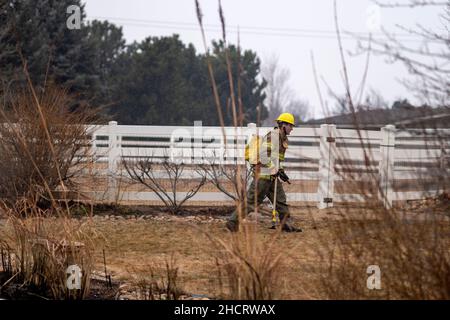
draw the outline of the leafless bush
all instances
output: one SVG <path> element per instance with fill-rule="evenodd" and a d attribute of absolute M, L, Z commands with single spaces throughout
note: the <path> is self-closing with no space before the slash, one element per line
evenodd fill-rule
<path fill-rule="evenodd" d="M 92 261 L 92 245 L 90 241 L 94 230 L 90 226 L 71 219 L 71 210 L 68 204 L 66 191 L 75 187 L 73 180 L 82 168 L 87 156 L 86 141 L 88 137 L 87 126 L 94 118 L 94 110 L 70 110 L 69 106 L 73 98 L 67 94 L 66 90 L 56 87 L 49 87 L 37 94 L 30 81 L 29 88 L 19 92 L 10 92 L 0 107 L 0 198 L 0 215 L 7 217 L 7 225 L 2 229 L 3 249 L 7 251 L 7 273 L 11 276 L 4 284 L 13 298 L 22 288 L 26 288 L 26 294 L 48 299 L 82 299 L 88 294 Z M 71 289 L 67 284 L 67 268 L 71 265 L 78 265 L 81 269 L 80 289 Z M 58 190 L 62 191 L 66 206 L 61 206 L 55 199 L 61 198 L 55 194 Z M 77 285 L 79 275 L 75 275 Z"/>
<path fill-rule="evenodd" d="M 206 182 L 206 177 L 202 176 L 196 179 L 193 176 L 190 180 L 183 176 L 183 172 L 189 167 L 186 163 L 179 161 L 171 161 L 166 158 L 161 161 L 157 161 L 153 156 L 132 161 L 122 161 L 125 170 L 132 182 L 136 182 L 153 191 L 169 210 L 173 214 L 179 213 L 184 203 L 195 195 Z M 181 196 L 180 188 L 186 188 L 190 189 Z M 188 183 L 193 183 L 193 187 L 189 187 Z"/>
<path fill-rule="evenodd" d="M 244 164 L 238 164 L 236 160 L 231 164 L 227 164 L 220 161 L 212 160 L 206 163 L 199 164 L 199 172 L 203 173 L 207 177 L 208 181 L 214 185 L 218 190 L 236 202 L 239 198 L 242 202 L 245 196 L 241 191 L 246 191 L 246 187 L 240 188 L 238 186 L 238 180 L 243 182 L 243 186 L 246 186 L 252 172 L 246 168 Z M 241 167 L 240 175 L 239 177 L 236 169 L 237 165 Z"/>
<path fill-rule="evenodd" d="M 7 205 L 13 205 L 17 200 L 31 192 L 38 192 L 34 186 L 45 188 L 45 192 L 41 193 L 42 197 L 38 201 L 45 199 L 50 200 L 53 192 L 57 189 L 64 191 L 77 189 L 74 178 L 78 175 L 85 165 L 86 158 L 89 156 L 87 147 L 89 135 L 86 124 L 91 123 L 94 119 L 94 111 L 86 109 L 72 110 L 69 107 L 74 98 L 68 95 L 66 90 L 55 87 L 49 87 L 36 100 L 32 93 L 28 90 L 10 94 L 9 103 L 0 105 L 0 196 Z"/>

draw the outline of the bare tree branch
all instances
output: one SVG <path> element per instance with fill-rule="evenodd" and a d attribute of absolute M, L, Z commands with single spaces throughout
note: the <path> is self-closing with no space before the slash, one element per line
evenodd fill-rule
<path fill-rule="evenodd" d="M 199 180 L 182 178 L 182 174 L 187 166 L 184 162 L 172 162 L 166 158 L 160 163 L 156 161 L 153 156 L 134 161 L 127 161 L 127 159 L 122 159 L 122 164 L 131 181 L 141 184 L 155 193 L 158 198 L 162 201 L 172 214 L 178 213 L 186 201 L 192 198 L 206 182 L 206 176 L 202 175 Z M 187 184 L 194 182 L 194 186 L 185 193 L 184 197 L 178 198 L 180 193 L 179 189 Z M 158 177 L 157 173 L 159 167 L 162 168 L 162 175 Z M 169 188 L 165 187 L 163 180 L 167 179 L 169 184 Z"/>
<path fill-rule="evenodd" d="M 383 30 L 386 40 L 373 39 L 373 45 L 370 50 L 375 54 L 387 57 L 391 63 L 398 62 L 402 63 L 413 77 L 413 79 L 405 79 L 400 81 L 408 90 L 413 91 L 420 100 L 425 100 L 429 105 L 446 106 L 450 105 L 450 35 L 448 27 L 448 23 L 450 20 L 450 4 L 447 2 L 442 18 L 445 31 L 435 31 L 416 23 L 416 29 L 409 28 L 399 25 L 395 27 L 414 36 L 418 36 L 423 40 L 421 46 L 414 47 L 410 45 L 406 45 L 402 39 L 393 34 Z M 439 3 L 431 1 L 409 1 L 415 6 L 438 5 L 443 5 L 446 3 Z M 359 49 L 363 52 L 369 49 L 360 42 Z M 362 37 L 354 35 L 358 40 L 366 40 Z M 391 4 L 390 8 L 398 7 L 398 4 Z M 380 1 L 375 1 L 378 5 Z"/>
<path fill-rule="evenodd" d="M 247 185 L 249 179 L 251 174 L 250 170 L 245 170 L 247 169 L 243 165 L 236 163 L 229 165 L 215 161 L 216 157 L 214 156 L 211 161 L 204 163 L 199 166 L 200 169 L 210 182 L 220 191 L 232 199 L 236 201 L 237 200 L 243 201 L 243 197 L 244 195 L 238 184 L 238 180 L 243 181 L 243 185 Z M 231 192 L 229 191 L 225 185 L 226 184 L 230 184 L 234 190 Z M 241 166 L 240 175 L 239 176 L 235 166 Z M 245 193 L 245 188 L 243 188 Z"/>
<path fill-rule="evenodd" d="M 301 99 L 297 98 L 294 90 L 289 85 L 290 74 L 289 69 L 281 67 L 279 64 L 277 56 L 274 55 L 264 60 L 262 68 L 262 76 L 267 81 L 267 85 L 265 89 L 266 97 L 266 103 L 270 114 L 264 124 L 267 125 L 272 125 L 272 121 L 282 112 L 290 112 L 300 119 L 306 119 L 310 114 L 311 108 L 308 102 Z"/>
<path fill-rule="evenodd" d="M 376 0 L 372 0 L 374 3 L 381 7 L 388 8 L 400 8 L 405 7 L 414 8 L 418 7 L 435 6 L 443 6 L 448 5 L 448 2 L 443 1 L 443 2 L 439 1 L 421 0 L 410 0 L 409 3 L 403 3 L 393 2 L 387 3 Z"/>

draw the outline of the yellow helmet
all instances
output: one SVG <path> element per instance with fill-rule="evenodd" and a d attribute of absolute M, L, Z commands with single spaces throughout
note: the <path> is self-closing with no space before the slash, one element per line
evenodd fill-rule
<path fill-rule="evenodd" d="M 275 120 L 278 122 L 285 122 L 291 124 L 295 126 L 295 121 L 294 116 L 290 113 L 283 113 L 279 115 L 279 117 Z"/>

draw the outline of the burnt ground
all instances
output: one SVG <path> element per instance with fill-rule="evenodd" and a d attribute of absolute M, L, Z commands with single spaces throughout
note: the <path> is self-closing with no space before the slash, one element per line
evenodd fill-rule
<path fill-rule="evenodd" d="M 5 285 L 0 292 L 0 298 L 8 300 L 46 300 L 50 299 L 47 295 L 31 288 L 12 281 Z M 91 279 L 89 293 L 85 300 L 116 300 L 118 296 L 119 290 L 120 282 L 116 281 L 112 281 L 110 285 L 109 281 L 97 279 Z M 11 277 L 5 272 L 0 272 L 0 286 L 7 281 Z"/>

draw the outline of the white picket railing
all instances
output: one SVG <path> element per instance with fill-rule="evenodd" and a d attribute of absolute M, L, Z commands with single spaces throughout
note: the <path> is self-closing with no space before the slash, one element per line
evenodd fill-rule
<path fill-rule="evenodd" d="M 287 194 L 288 202 L 315 202 L 319 208 L 326 208 L 340 202 L 364 201 L 368 198 L 357 192 L 345 193 L 336 192 L 335 185 L 347 180 L 356 181 L 375 183 L 378 188 L 379 197 L 386 207 L 392 206 L 393 201 L 418 199 L 441 192 L 448 186 L 450 145 L 450 130 L 446 129 L 398 131 L 393 125 L 383 127 L 380 131 L 343 129 L 338 128 L 334 125 L 322 125 L 318 127 L 295 127 L 289 138 L 289 147 L 286 154 L 286 170 L 292 181 L 317 181 L 317 190 L 306 192 L 291 187 Z M 166 158 L 181 158 L 186 163 L 201 163 L 213 158 L 227 164 L 244 163 L 244 145 L 253 134 L 264 135 L 272 128 L 257 128 L 255 124 L 240 128 L 202 127 L 198 124 L 191 127 L 167 126 L 136 126 L 118 125 L 113 121 L 105 126 L 90 126 L 92 137 L 92 151 L 97 163 L 108 163 L 105 170 L 98 169 L 98 173 L 108 177 L 108 190 L 92 192 L 93 197 L 99 199 L 107 194 L 106 200 L 119 199 L 125 203 L 157 201 L 157 197 L 153 192 L 143 191 L 121 191 L 116 181 L 124 173 L 120 168 L 120 161 L 142 157 L 151 157 L 155 160 Z M 190 201 L 203 202 L 207 205 L 215 202 L 232 201 L 222 192 L 205 192 L 201 190 Z M 430 187 L 417 190 L 417 186 L 424 180 L 437 182 Z M 194 170 L 186 170 L 184 177 L 189 180 L 199 174 Z M 395 184 L 402 186 L 402 181 L 412 183 L 413 187 L 410 191 L 404 186 L 396 189 Z M 160 172 L 162 179 L 165 172 Z"/>

